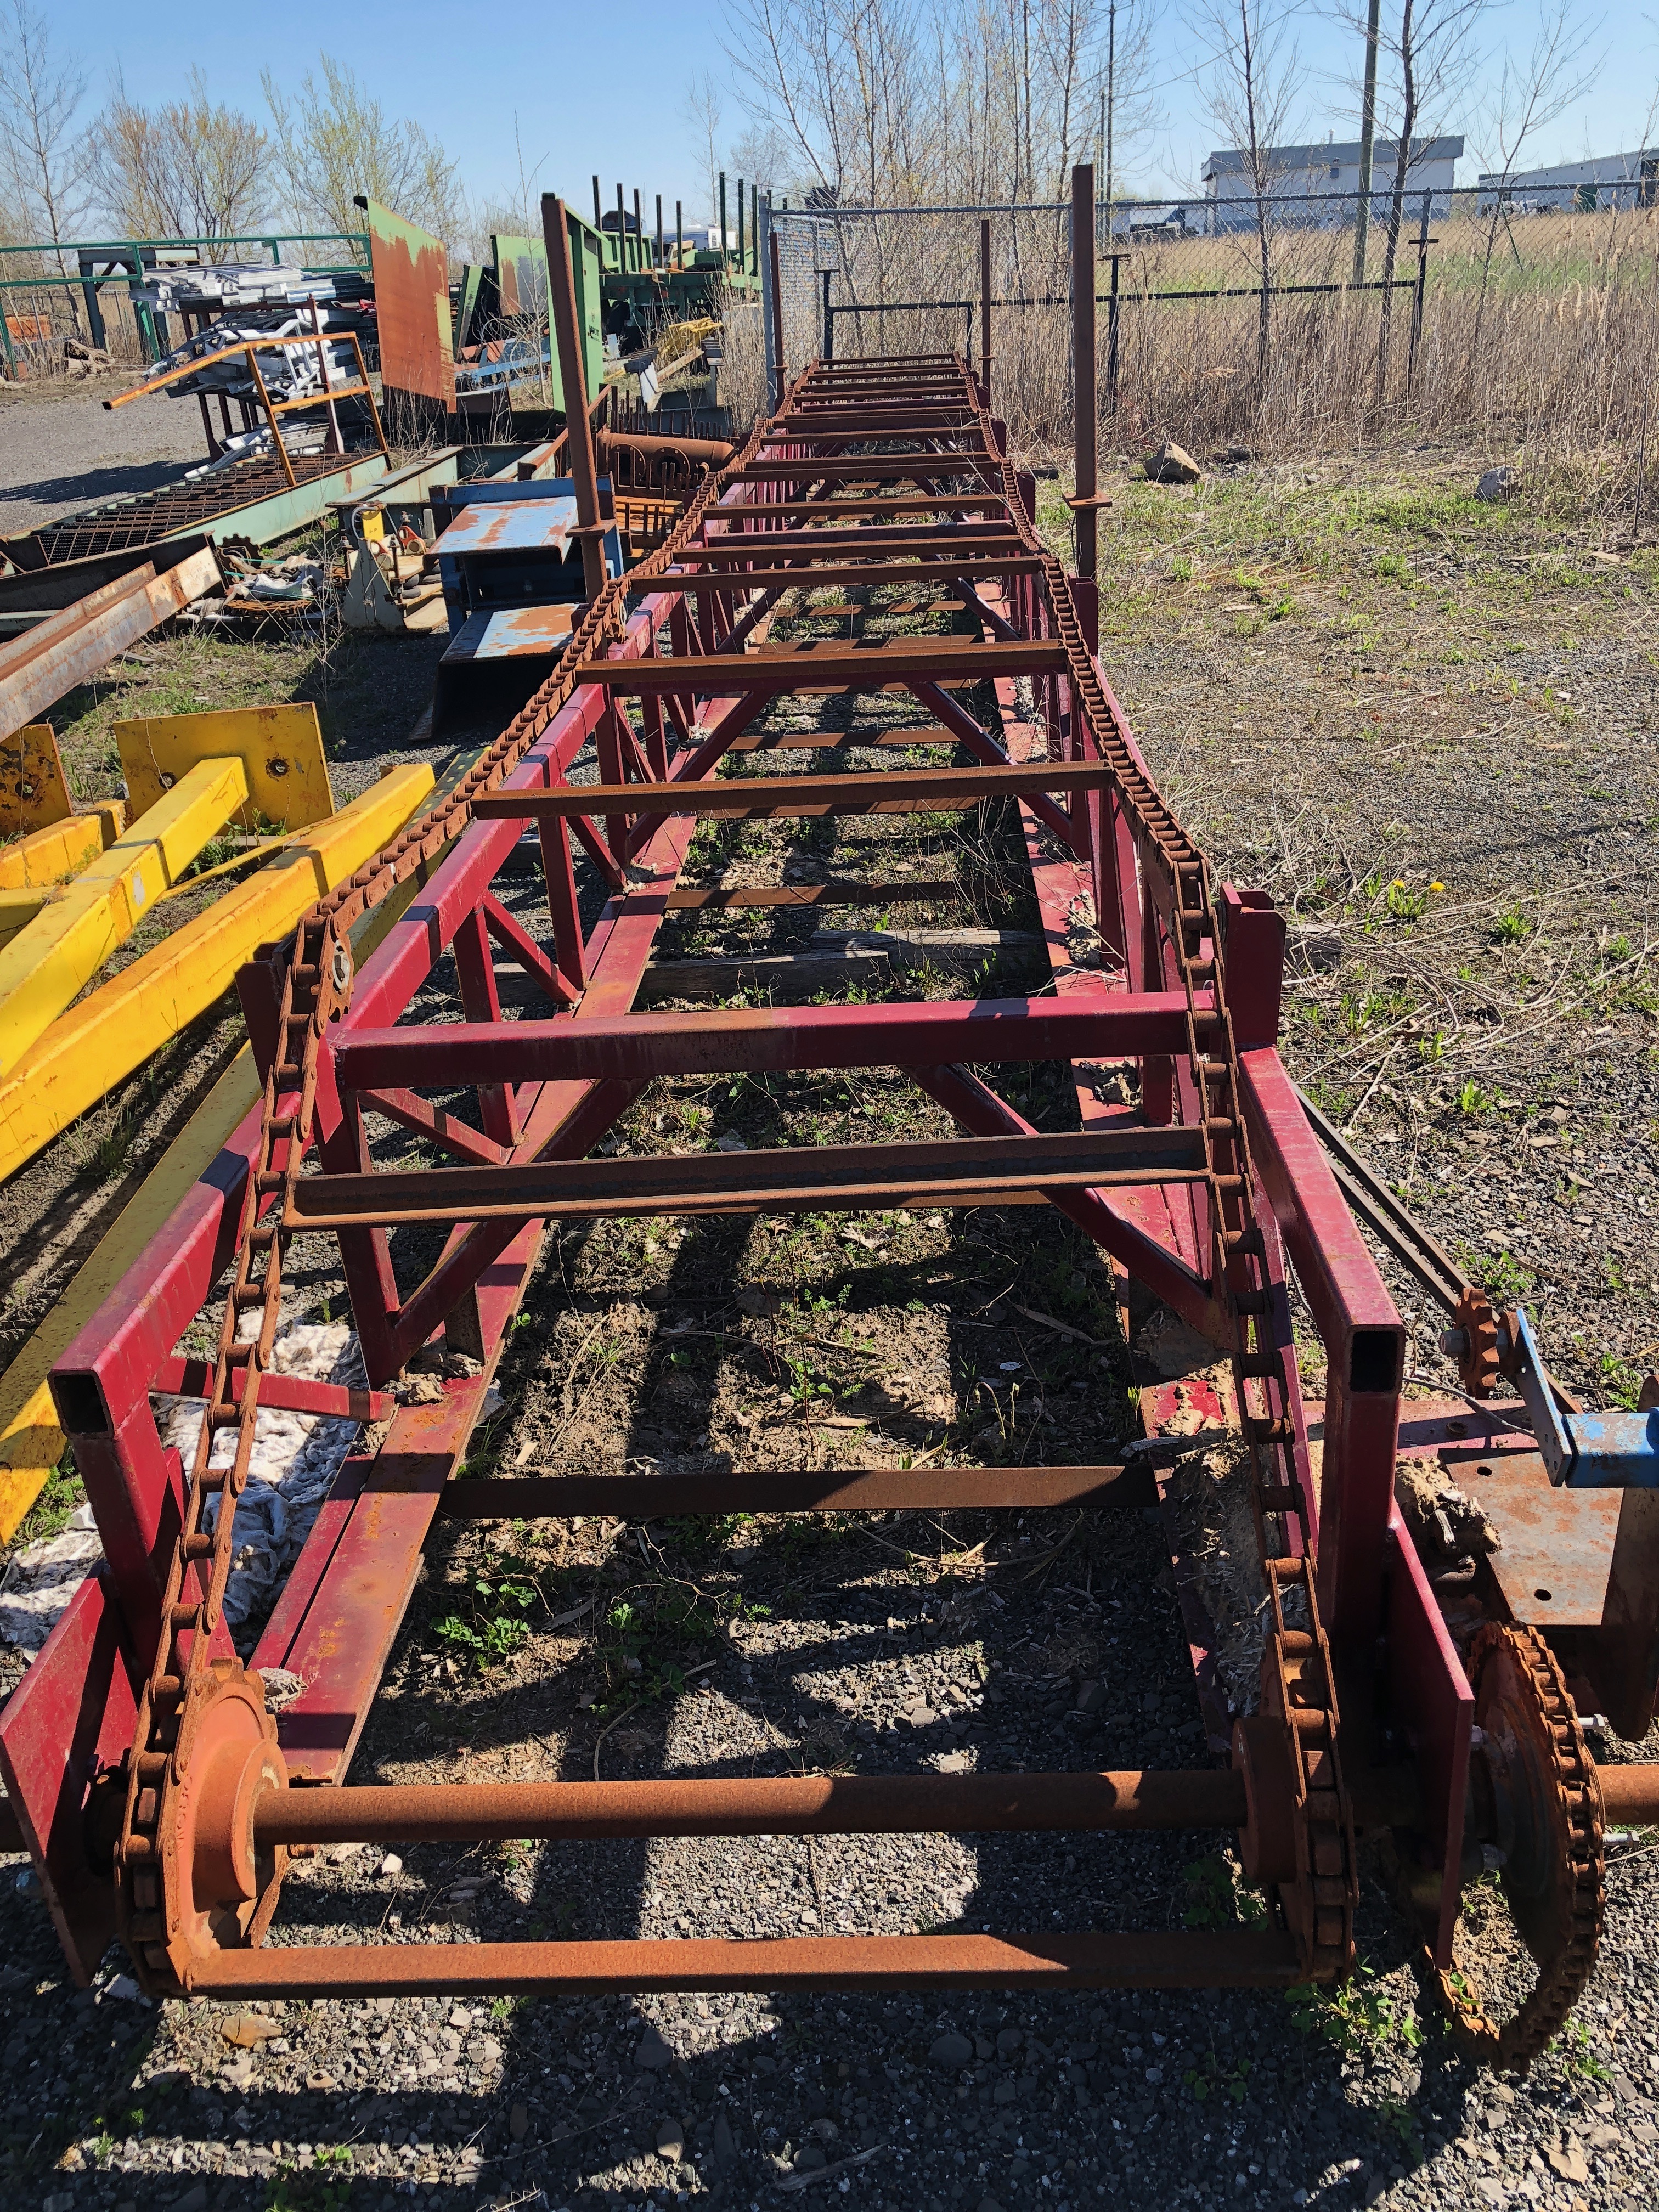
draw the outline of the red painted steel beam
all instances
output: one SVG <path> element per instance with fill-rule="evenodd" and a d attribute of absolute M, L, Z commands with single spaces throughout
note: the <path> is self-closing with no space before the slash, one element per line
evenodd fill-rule
<path fill-rule="evenodd" d="M 679 815 L 708 817 L 795 818 L 842 815 L 961 811 L 988 797 L 1042 797 L 1051 792 L 1085 791 L 1110 787 L 1111 771 L 1098 762 L 1014 764 L 981 732 L 978 747 L 999 756 L 980 766 L 963 768 L 904 768 L 768 778 L 744 775 L 712 782 L 678 775 L 666 783 L 581 784 L 528 793 L 501 793 L 477 802 L 482 818 L 526 822 L 569 819 L 593 810 L 649 817 Z M 750 717 L 726 716 L 699 752 L 728 745 Z M 927 704 L 943 715 L 949 705 L 948 696 L 928 685 Z M 970 717 L 960 716 L 957 735 L 973 726 Z"/>
<path fill-rule="evenodd" d="M 366 1422 L 391 1419 L 399 1401 L 386 1394 L 272 1370 L 261 1376 L 259 1408 Z M 149 1386 L 156 1391 L 188 1397 L 207 1398 L 213 1376 L 213 1364 L 208 1360 L 173 1356 L 162 1363 Z M 246 1386 L 246 1371 L 237 1367 L 230 1371 L 230 1395 L 240 1405 Z"/>
<path fill-rule="evenodd" d="M 1041 565 L 1036 556 L 976 555 L 944 557 L 921 565 L 879 560 L 861 563 L 830 561 L 823 564 L 744 569 L 736 575 L 727 570 L 687 573 L 677 568 L 652 581 L 651 589 L 660 596 L 671 590 L 682 594 L 704 596 L 738 589 L 777 591 L 795 588 L 907 586 L 934 581 L 949 586 L 959 577 L 1001 577 L 1010 574 L 1035 574 Z M 865 610 L 868 614 L 888 611 L 878 604 Z M 758 550 L 770 552 L 769 540 Z"/>
<path fill-rule="evenodd" d="M 1394 1497 L 1400 1398 L 1404 1373 L 1405 1328 L 1275 1049 L 1266 1047 L 1241 1054 L 1242 1095 L 1253 1157 L 1327 1352 L 1327 1407 L 1320 1511 L 1319 1588 L 1321 1610 L 1334 1644 L 1368 1650 L 1381 1626 Z"/>
<path fill-rule="evenodd" d="M 914 554 L 920 562 L 925 555 L 931 562 L 977 556 L 1000 559 L 1005 553 L 1012 563 L 1030 558 L 1012 523 L 994 519 L 939 529 L 915 525 L 805 531 L 777 529 L 756 536 L 721 536 L 684 549 L 680 562 L 714 568 L 755 562 L 809 561 L 851 556 L 878 558 Z M 665 593 L 677 586 L 680 570 L 666 571 L 659 582 Z M 832 503 L 832 512 L 849 516 L 860 511 L 855 503 Z"/>
<path fill-rule="evenodd" d="M 525 1838 L 565 1840 L 599 1838 L 803 1834 L 1138 1832 L 1239 1827 L 1248 1817 L 1243 1778 L 1231 1769 L 993 1775 L 824 1776 L 731 1779 L 688 1778 L 629 1782 L 375 1786 L 270 1792 L 255 1807 L 255 1834 L 260 1844 L 385 1841 L 442 1842 Z"/>
<path fill-rule="evenodd" d="M 490 1024 L 453 1024 L 372 1030 L 341 1024 L 333 1033 L 331 1049 L 338 1083 L 349 1088 L 422 1085 L 436 1088 L 537 1079 L 647 1080 L 653 1076 L 890 1066 L 921 1068 L 957 1060 L 981 1063 L 1131 1057 L 1184 1049 L 1188 1006 L 1181 992 L 1085 994 L 1068 997 L 722 1010 L 698 1015 L 661 1013 Z"/>
<path fill-rule="evenodd" d="M 996 526 L 998 508 L 1006 511 L 1006 504 L 1001 495 L 982 490 L 972 494 L 900 493 L 818 500 L 805 495 L 781 499 L 763 512 L 775 522 L 807 516 L 846 520 L 868 516 L 901 514 L 931 516 L 963 514 L 977 518 L 974 526 Z M 744 542 L 763 544 L 769 542 L 769 534 L 762 532 Z M 713 542 L 725 544 L 733 541 L 722 538 Z M 718 508 L 712 513 L 716 517 L 726 511 Z M 1004 524 L 1012 536 L 1012 524 Z"/>
<path fill-rule="evenodd" d="M 1305 1978 L 1295 1943 L 1278 1930 L 1057 1936 L 1046 1935 L 790 1938 L 748 1942 L 696 1941 L 303 1946 L 222 1951 L 196 1967 L 189 1986 L 196 1996 L 275 1997 L 563 1992 L 775 1990 L 823 1988 L 878 1990 L 917 1987 L 1098 1988 L 1289 1987 Z"/>
<path fill-rule="evenodd" d="M 579 684 L 600 686 L 613 695 L 639 696 L 656 690 L 746 693 L 759 688 L 789 690 L 802 685 L 841 684 L 861 688 L 918 680 L 990 681 L 1000 676 L 1064 675 L 1068 665 L 1064 646 L 1056 639 L 1019 640 L 987 644 L 954 638 L 948 640 L 819 645 L 810 641 L 765 647 L 752 653 L 580 662 L 573 672 Z"/>

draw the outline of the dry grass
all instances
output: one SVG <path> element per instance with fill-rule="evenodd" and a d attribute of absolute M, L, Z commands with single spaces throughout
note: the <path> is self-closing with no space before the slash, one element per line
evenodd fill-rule
<path fill-rule="evenodd" d="M 1397 290 L 1380 398 L 1377 293 L 1287 291 L 1273 303 L 1265 377 L 1259 373 L 1255 299 L 1160 300 L 1155 295 L 1253 287 L 1256 243 L 1251 234 L 1135 244 L 1121 258 L 1118 407 L 1103 410 L 1102 438 L 1109 449 L 1139 453 L 1172 435 L 1200 453 L 1241 442 L 1277 459 L 1454 438 L 1481 455 L 1547 469 L 1569 494 L 1632 514 L 1645 435 L 1648 514 L 1659 443 L 1652 388 L 1659 351 L 1659 209 L 1528 217 L 1497 226 L 1469 211 L 1434 223 L 1419 339 L 1412 359 L 1413 293 Z M 836 323 L 838 352 L 960 347 L 969 332 L 964 303 L 980 298 L 978 217 L 909 215 L 813 226 L 779 216 L 785 251 L 786 346 L 792 365 L 809 359 L 821 343 L 822 262 L 836 259 L 835 301 L 939 303 Z M 993 318 L 994 402 L 1022 447 L 1063 451 L 1071 441 L 1069 272 L 1064 222 L 1052 214 L 993 219 Z M 1275 285 L 1344 285 L 1352 268 L 1352 231 L 1281 229 L 1271 241 Z M 1109 311 L 1099 310 L 1097 375 L 1103 404 L 1108 387 Z M 1397 275 L 1415 276 L 1415 226 L 1401 239 Z M 1374 230 L 1369 270 L 1381 276 L 1384 239 Z M 1109 291 L 1109 264 L 1101 264 L 1098 292 Z"/>

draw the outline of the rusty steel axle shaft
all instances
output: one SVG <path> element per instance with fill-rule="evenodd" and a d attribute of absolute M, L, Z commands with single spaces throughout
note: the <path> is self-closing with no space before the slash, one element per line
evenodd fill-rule
<path fill-rule="evenodd" d="M 1247 1814 L 1243 1781 L 1228 1769 L 1184 1771 L 1089 1772 L 999 1776 L 813 1777 L 764 1779 L 294 1789 L 263 1796 L 253 1816 L 260 1844 L 769 1834 L 1194 1829 L 1237 1827 Z"/>

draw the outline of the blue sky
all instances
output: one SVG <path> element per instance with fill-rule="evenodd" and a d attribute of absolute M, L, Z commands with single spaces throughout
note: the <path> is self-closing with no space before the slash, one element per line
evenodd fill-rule
<path fill-rule="evenodd" d="M 216 95 L 262 115 L 259 70 L 275 56 L 283 80 L 297 79 L 307 64 L 304 34 L 325 22 L 319 43 L 360 73 L 390 112 L 410 114 L 441 138 L 476 201 L 515 189 L 515 122 L 527 170 L 541 164 L 538 184 L 586 205 L 596 168 L 612 202 L 617 180 L 643 191 L 648 220 L 653 194 L 685 200 L 687 218 L 705 210 L 704 165 L 686 109 L 687 84 L 706 69 L 723 96 L 726 144 L 744 127 L 721 40 L 720 5 L 633 0 L 628 5 L 501 0 L 472 9 L 441 0 L 401 0 L 390 15 L 356 9 L 277 20 L 214 0 L 176 0 L 167 9 L 135 11 L 126 0 L 51 0 L 49 11 L 59 53 L 96 57 L 91 96 L 100 97 L 102 73 L 119 64 L 131 96 L 146 102 L 172 95 L 193 62 L 202 63 Z M 1527 149 L 1528 166 L 1639 144 L 1659 75 L 1659 0 L 1610 0 L 1595 46 L 1613 57 L 1595 90 Z M 1161 94 L 1170 127 L 1138 152 L 1132 173 L 1152 191 L 1193 183 L 1212 138 L 1193 84 L 1174 73 L 1194 46 L 1172 15 L 1158 46 L 1171 73 Z M 1313 75 L 1306 100 L 1310 137 L 1351 135 L 1342 82 L 1359 40 L 1312 14 L 1299 42 Z M 1488 48 L 1530 47 L 1534 1 L 1495 12 L 1485 27 Z M 1459 175 L 1473 181 L 1472 159 Z"/>

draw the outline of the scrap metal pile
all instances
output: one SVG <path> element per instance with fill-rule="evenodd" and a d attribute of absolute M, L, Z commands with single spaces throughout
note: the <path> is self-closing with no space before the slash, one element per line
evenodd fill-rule
<path fill-rule="evenodd" d="M 1534 1416 L 1401 1405 L 1406 1330 L 1278 1057 L 1284 927 L 1265 895 L 1220 885 L 1154 784 L 1094 653 L 1095 592 L 1047 550 L 984 380 L 954 356 L 816 363 L 631 574 L 605 580 L 585 405 L 573 410 L 573 494 L 590 588 L 563 658 L 499 739 L 426 815 L 306 913 L 289 946 L 240 976 L 263 1096 L 52 1371 L 52 1389 L 106 1551 L 0 1717 L 0 1768 L 75 1973 L 87 1980 L 117 1929 L 151 1992 L 247 1996 L 858 1984 L 1285 1985 L 1351 1971 L 1360 1842 L 1381 1838 L 1462 2036 L 1483 2055 L 1522 2066 L 1553 2035 L 1590 1970 L 1601 1924 L 1603 1818 L 1659 1819 L 1659 1768 L 1595 1765 L 1577 1720 L 1568 1679 L 1637 1735 L 1651 1716 L 1659 1606 L 1647 1419 L 1552 1412 L 1522 1317 L 1467 1316 L 1466 1370 L 1479 1391 L 1510 1374 Z M 1106 1511 L 1166 1504 L 1157 1450 L 1109 1466 L 463 1478 L 460 1463 L 550 1224 L 613 1217 L 966 1206 L 1047 1200 L 1204 1340 L 1209 1364 L 1140 1399 L 1148 1427 L 1205 1425 L 1246 1461 L 1266 1631 L 1255 1710 L 1216 1706 L 1214 1634 L 1175 1561 L 1216 1764 L 1190 1771 L 379 1788 L 346 1779 L 435 1518 L 1077 1504 Z M 281 1929 L 282 1881 L 295 1848 L 351 1840 L 1229 1828 L 1269 1911 L 1258 1927 L 720 1941 L 294 1943 Z M 632 1012 L 699 822 L 973 809 L 989 798 L 1016 809 L 1054 973 L 1036 996 Z M 1458 1455 L 1462 1438 L 1494 1494 L 1583 1531 L 1581 1486 L 1624 1486 L 1605 1613 L 1563 1638 L 1491 1579 L 1443 1604 L 1395 1500 L 1400 1455 Z M 619 1158 L 595 1148 L 655 1078 L 870 1066 L 902 1069 L 957 1121 L 954 1140 Z M 225 1600 L 261 1407 L 376 1423 L 341 1475 L 246 1662 L 229 1637 Z M 903 690 L 963 765 L 770 775 L 765 750 L 794 694 Z M 337 1238 L 368 1387 L 284 1373 L 276 1347 L 295 1238 Z M 892 586 L 963 611 L 957 635 L 781 646 L 765 641 L 768 616 L 796 592 Z M 1490 2021 L 1454 1951 L 1465 1881 L 1495 1863 L 1537 1980 L 1507 2021 Z M 1079 1127 L 1044 1132 L 1010 1104 L 1008 1073 L 1036 1061 L 1069 1069 Z M 1328 1363 L 1317 1480 L 1289 1301 L 1287 1255 Z M 490 889 L 527 831 L 539 838 L 547 920 L 532 931 Z M 158 1431 L 155 1394 L 188 1389 L 208 1409 L 183 1463 Z M 400 1289 L 389 1240 L 416 1223 L 447 1231 L 422 1281 Z M 402 1404 L 392 1389 L 411 1358 L 465 1352 L 434 1401 Z M 415 1131 L 447 1165 L 386 1166 L 375 1130 Z M 584 925 L 573 857 L 579 844 L 610 891 L 598 921 Z M 540 994 L 538 1012 L 503 1018 L 498 957 Z M 175 1349 L 202 1312 L 218 1319 L 211 1364 Z M 739 907 L 803 895 L 760 884 L 713 895 Z M 827 884 L 807 894 L 826 907 L 883 887 Z M 262 1669 L 303 1685 L 273 1713 Z M 1099 943 L 1073 953 L 1085 904 Z"/>

